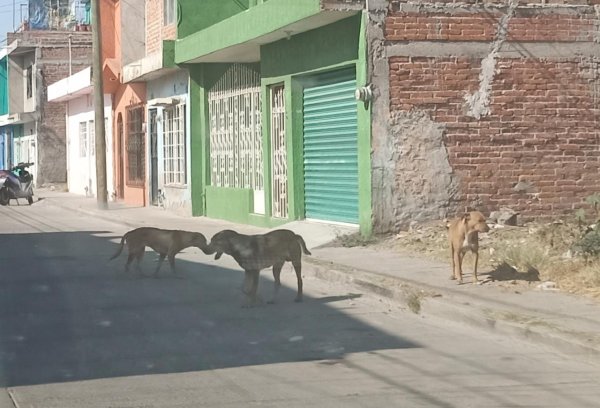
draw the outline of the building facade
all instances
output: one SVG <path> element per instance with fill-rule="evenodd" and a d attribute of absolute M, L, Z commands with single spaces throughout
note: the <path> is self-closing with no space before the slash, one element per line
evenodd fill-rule
<path fill-rule="evenodd" d="M 91 64 L 91 33 L 64 31 L 41 31 L 23 31 L 8 34 L 7 62 L 9 89 L 8 106 L 8 115 L 0 125 L 10 126 L 12 137 L 10 149 L 12 163 L 25 162 L 36 163 L 30 170 L 34 176 L 34 180 L 37 186 L 52 184 L 64 185 L 67 180 L 66 158 L 65 105 L 48 102 L 47 93 L 48 85 L 79 71 Z"/>
<path fill-rule="evenodd" d="M 190 73 L 190 95 L 192 178 L 192 201 L 194 214 L 266 226 L 275 226 L 294 220 L 304 219 L 360 225 L 362 231 L 368 233 L 371 225 L 369 105 L 355 99 L 355 90 L 366 85 L 366 58 L 362 1 L 288 0 L 248 1 L 209 1 L 204 6 L 212 13 L 195 13 L 196 2 L 180 0 L 181 18 L 175 50 L 176 63 L 187 67 Z"/>
<path fill-rule="evenodd" d="M 69 192 L 89 196 L 96 196 L 97 192 L 95 130 L 95 109 L 93 92 L 92 71 L 89 67 L 78 73 L 52 84 L 48 88 L 48 99 L 51 103 L 66 103 L 66 127 L 67 187 Z M 106 147 L 107 192 L 114 192 L 112 130 L 112 98 L 111 94 L 104 94 L 105 131 Z M 104 79 L 110 81 L 109 77 Z"/>
<path fill-rule="evenodd" d="M 176 1 L 154 0 L 145 0 L 145 38 L 146 44 L 144 57 L 123 66 L 123 80 L 127 83 L 143 83 L 146 87 L 146 108 L 144 112 L 146 127 L 146 159 L 145 164 L 147 171 L 146 200 L 151 205 L 158 205 L 183 215 L 192 215 L 190 176 L 191 170 L 188 92 L 189 94 L 189 76 L 187 70 L 177 67 L 174 63 L 174 45 L 177 33 L 177 19 L 178 13 Z"/>
<path fill-rule="evenodd" d="M 0 53 L 0 169 L 10 168 L 12 163 L 10 157 L 10 149 L 12 137 L 12 126 L 8 125 L 2 126 L 2 123 L 8 122 L 8 91 L 9 87 L 8 76 L 8 62 L 6 50 L 2 50 Z"/>
<path fill-rule="evenodd" d="M 505 206 L 521 213 L 525 219 L 570 214 L 584 206 L 585 197 L 600 192 L 598 173 L 600 164 L 599 91 L 598 0 L 560 1 L 438 1 L 370 0 L 368 13 L 369 79 L 374 89 L 372 128 L 373 141 L 372 172 L 374 225 L 378 231 L 399 230 L 411 222 L 439 218 L 473 207 L 488 213 Z"/>
<path fill-rule="evenodd" d="M 105 91 L 112 94 L 113 142 L 113 157 L 114 191 L 108 193 L 115 198 L 128 204 L 144 206 L 148 204 L 147 170 L 146 109 L 146 86 L 144 82 L 128 83 L 124 81 L 123 67 L 142 58 L 145 53 L 145 34 L 140 23 L 144 21 L 145 11 L 145 0 L 112 1 L 106 0 L 101 3 L 103 32 L 108 31 L 107 35 L 112 37 L 105 40 L 107 50 L 103 50 L 106 56 L 104 66 L 114 78 L 105 84 Z"/>

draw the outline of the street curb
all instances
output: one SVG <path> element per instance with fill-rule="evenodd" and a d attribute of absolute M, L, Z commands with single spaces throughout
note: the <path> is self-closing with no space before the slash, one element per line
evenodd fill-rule
<path fill-rule="evenodd" d="M 468 325 L 498 334 L 516 336 L 535 343 L 549 346 L 564 353 L 577 354 L 584 358 L 600 359 L 600 337 L 591 333 L 576 332 L 545 321 L 541 318 L 520 313 L 466 295 L 453 293 L 417 282 L 380 274 L 312 257 L 305 257 L 305 262 L 314 267 L 305 271 L 305 275 L 332 282 L 347 284 L 397 303 L 417 314 L 427 317 L 433 317 Z"/>
<path fill-rule="evenodd" d="M 575 332 L 544 321 L 538 317 L 528 315 L 494 305 L 494 302 L 485 302 L 468 295 L 452 293 L 441 288 L 428 285 L 420 282 L 394 277 L 340 264 L 315 257 L 305 256 L 304 261 L 313 267 L 302 271 L 305 276 L 310 276 L 326 281 L 351 285 L 358 289 L 390 300 L 406 307 L 413 312 L 420 315 L 438 318 L 472 326 L 492 332 L 505 335 L 518 336 L 526 340 L 552 347 L 564 353 L 579 354 L 583 357 L 596 359 L 600 358 L 600 337 L 595 338 L 589 333 Z M 144 224 L 117 219 L 101 212 L 62 204 L 48 198 L 49 204 L 99 218 L 106 221 L 136 228 Z"/>

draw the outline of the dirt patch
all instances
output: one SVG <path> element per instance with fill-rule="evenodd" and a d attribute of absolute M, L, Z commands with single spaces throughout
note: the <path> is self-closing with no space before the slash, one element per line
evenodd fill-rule
<path fill-rule="evenodd" d="M 595 258 L 586 258 L 578 253 L 577 246 L 588 227 L 584 227 L 574 218 L 573 220 L 544 223 L 531 223 L 520 226 L 491 225 L 490 233 L 480 234 L 479 275 L 485 285 L 492 285 L 512 291 L 537 290 L 559 290 L 571 293 L 583 294 L 600 300 L 600 261 Z M 451 272 L 450 250 L 447 239 L 446 219 L 419 225 L 414 225 L 407 231 L 402 231 L 394 235 L 359 243 L 375 249 L 392 250 L 408 255 L 448 263 L 448 271 L 449 277 Z M 467 253 L 463 266 L 466 281 L 470 280 L 473 264 L 473 256 Z"/>

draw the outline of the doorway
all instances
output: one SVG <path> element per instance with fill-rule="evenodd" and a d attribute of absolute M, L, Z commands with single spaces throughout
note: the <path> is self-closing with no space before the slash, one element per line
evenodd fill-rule
<path fill-rule="evenodd" d="M 150 109 L 149 114 L 150 156 L 151 160 L 150 163 L 150 178 L 151 182 L 150 187 L 150 199 L 151 205 L 157 206 L 159 204 L 158 183 L 158 149 L 157 140 L 158 136 L 157 123 L 157 109 Z"/>
<path fill-rule="evenodd" d="M 125 168 L 124 159 L 124 140 L 123 121 L 122 114 L 119 112 L 117 122 L 117 184 L 117 199 L 124 199 Z"/>

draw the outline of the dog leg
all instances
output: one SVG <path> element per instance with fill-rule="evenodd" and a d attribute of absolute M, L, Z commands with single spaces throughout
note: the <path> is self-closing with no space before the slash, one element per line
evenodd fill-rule
<path fill-rule="evenodd" d="M 177 276 L 177 271 L 175 267 L 175 254 L 169 254 L 168 258 L 172 273 L 173 273 L 173 275 Z"/>
<path fill-rule="evenodd" d="M 449 279 L 451 280 L 455 280 L 456 278 L 456 267 L 455 252 L 454 247 L 452 244 L 450 245 L 452 264 L 452 271 L 451 275 Z"/>
<path fill-rule="evenodd" d="M 250 288 L 246 293 L 247 297 L 247 301 L 244 307 L 251 307 L 257 305 L 259 302 L 257 295 L 258 282 L 259 276 L 260 271 L 252 270 L 250 271 L 246 271 L 246 277 L 245 288 L 246 290 L 249 282 L 250 284 Z"/>
<path fill-rule="evenodd" d="M 136 267 L 137 271 L 140 276 L 143 275 L 143 274 L 140 263 L 144 255 L 145 249 L 145 247 L 139 251 L 139 252 L 136 257 Z"/>
<path fill-rule="evenodd" d="M 158 264 L 155 270 L 154 277 L 157 278 L 158 278 L 160 269 L 164 260 L 166 256 L 166 254 L 161 253 L 159 256 Z"/>
<path fill-rule="evenodd" d="M 298 288 L 297 291 L 297 295 L 295 299 L 295 302 L 301 302 L 303 298 L 303 282 L 301 272 L 301 260 L 299 259 L 297 260 L 292 262 L 297 278 L 297 284 Z"/>
<path fill-rule="evenodd" d="M 462 283 L 462 272 L 461 268 L 462 260 L 463 256 L 460 250 L 454 250 L 453 257 L 453 265 L 454 279 L 460 281 L 457 283 Z"/>
<path fill-rule="evenodd" d="M 130 265 L 136 256 L 136 254 L 135 254 L 130 251 L 128 255 L 128 257 L 127 261 L 125 265 L 125 273 L 128 273 L 129 271 Z"/>
<path fill-rule="evenodd" d="M 479 282 L 477 274 L 478 258 L 478 251 L 473 251 L 474 253 L 475 258 L 474 262 L 473 279 L 473 283 L 475 284 Z"/>
<path fill-rule="evenodd" d="M 280 277 L 281 271 L 284 264 L 282 261 L 281 263 L 275 264 L 273 266 L 274 285 L 274 289 L 273 298 L 267 303 L 273 304 L 276 300 L 279 292 L 280 286 L 281 288 Z"/>
<path fill-rule="evenodd" d="M 457 276 L 456 276 L 458 281 L 457 284 L 461 284 L 463 283 L 462 274 L 462 263 L 464 259 L 464 252 L 460 251 L 457 251 L 457 260 L 458 258 L 457 265 Z"/>

